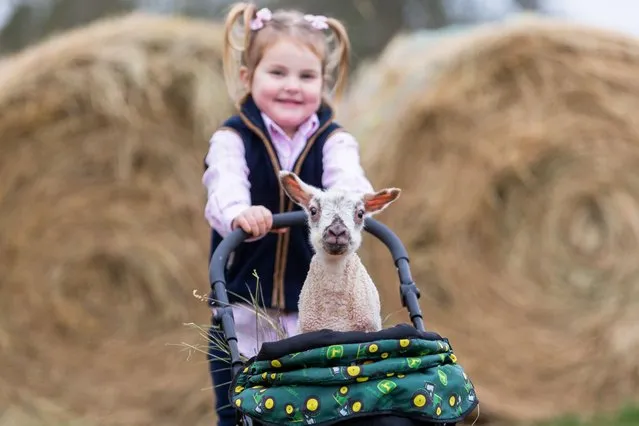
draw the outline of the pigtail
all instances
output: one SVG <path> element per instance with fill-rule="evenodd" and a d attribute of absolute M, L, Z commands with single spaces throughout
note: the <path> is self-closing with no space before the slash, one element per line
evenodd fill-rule
<path fill-rule="evenodd" d="M 225 79 L 229 94 L 233 100 L 236 100 L 242 88 L 238 78 L 241 65 L 245 62 L 245 53 L 250 41 L 251 34 L 250 25 L 250 20 L 255 16 L 256 8 L 253 4 L 241 2 L 235 4 L 229 11 L 225 20 L 223 46 L 223 70 Z M 237 25 L 241 17 L 242 19 L 241 26 Z"/>
<path fill-rule="evenodd" d="M 336 69 L 337 73 L 334 85 L 334 98 L 339 101 L 345 90 L 349 72 L 350 60 L 351 46 L 347 31 L 342 23 L 338 20 L 334 18 L 327 18 L 326 22 L 334 34 L 337 45 L 335 55 L 329 55 L 329 59 L 326 67 L 330 70 Z"/>

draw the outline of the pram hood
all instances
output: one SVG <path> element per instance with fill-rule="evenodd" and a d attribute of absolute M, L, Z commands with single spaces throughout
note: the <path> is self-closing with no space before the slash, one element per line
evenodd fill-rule
<path fill-rule="evenodd" d="M 421 332 L 406 324 L 401 324 L 375 333 L 321 331 L 299 335 L 278 342 L 264 343 L 258 355 L 248 361 L 244 368 L 234 379 L 229 392 L 230 400 L 236 409 L 264 424 L 305 424 L 328 425 L 347 418 L 389 413 L 437 423 L 454 423 L 462 420 L 479 404 L 472 382 L 458 363 L 448 340 L 433 332 Z"/>

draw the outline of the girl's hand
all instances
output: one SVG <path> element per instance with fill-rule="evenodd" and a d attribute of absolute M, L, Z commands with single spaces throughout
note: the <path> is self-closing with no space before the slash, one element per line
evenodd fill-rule
<path fill-rule="evenodd" d="M 286 232 L 286 228 L 280 229 L 272 230 L 272 221 L 273 223 L 272 212 L 263 206 L 251 206 L 235 217 L 232 224 L 232 228 L 235 229 L 239 227 L 256 238 L 263 237 L 267 232 L 271 231 L 278 233 Z"/>

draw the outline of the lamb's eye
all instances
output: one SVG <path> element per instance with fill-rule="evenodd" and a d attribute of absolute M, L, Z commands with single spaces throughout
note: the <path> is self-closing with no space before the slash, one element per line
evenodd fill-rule
<path fill-rule="evenodd" d="M 311 206 L 309 210 L 311 215 L 313 216 L 317 214 L 317 208 L 313 206 Z"/>
<path fill-rule="evenodd" d="M 363 209 L 359 209 L 357 212 L 357 216 L 360 220 L 361 219 L 364 217 L 364 211 Z"/>

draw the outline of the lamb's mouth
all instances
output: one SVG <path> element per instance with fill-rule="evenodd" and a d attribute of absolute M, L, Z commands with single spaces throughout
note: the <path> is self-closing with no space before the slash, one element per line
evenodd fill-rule
<path fill-rule="evenodd" d="M 333 255 L 340 255 L 344 254 L 347 250 L 348 248 L 348 244 L 342 243 L 331 243 L 324 241 L 323 244 L 324 249 L 328 254 Z"/>

